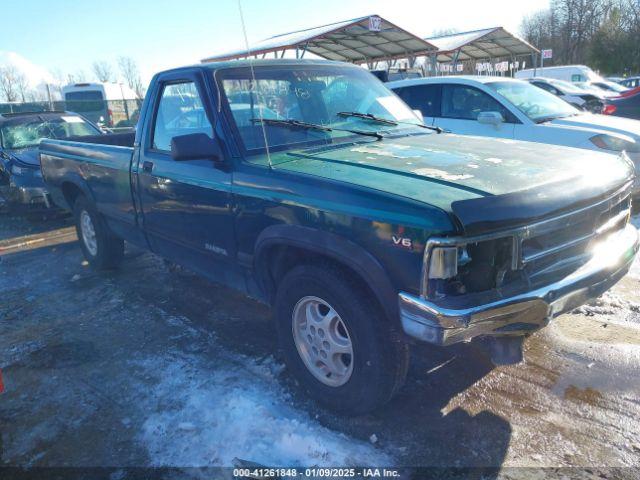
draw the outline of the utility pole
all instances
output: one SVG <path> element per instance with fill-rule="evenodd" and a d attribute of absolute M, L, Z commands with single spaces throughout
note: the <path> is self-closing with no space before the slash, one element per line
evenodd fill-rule
<path fill-rule="evenodd" d="M 54 110 L 53 105 L 51 94 L 50 86 L 47 82 L 45 85 L 46 85 L 47 94 L 49 106 L 50 111 L 52 111 Z"/>

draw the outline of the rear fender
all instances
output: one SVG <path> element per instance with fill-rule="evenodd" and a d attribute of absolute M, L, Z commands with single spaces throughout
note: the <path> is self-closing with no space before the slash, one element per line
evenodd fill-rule
<path fill-rule="evenodd" d="M 69 210 L 73 210 L 73 205 L 70 205 L 66 196 L 64 193 L 64 189 L 65 185 L 70 184 L 77 188 L 85 197 L 96 206 L 95 197 L 84 179 L 78 173 L 68 173 L 58 180 L 61 199 L 58 199 L 58 195 L 55 196 L 56 203 L 61 200 L 64 202 L 64 206 Z"/>

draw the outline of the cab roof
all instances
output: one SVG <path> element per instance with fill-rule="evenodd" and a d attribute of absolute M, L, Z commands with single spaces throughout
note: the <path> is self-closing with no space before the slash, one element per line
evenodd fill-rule
<path fill-rule="evenodd" d="M 337 61 L 318 59 L 238 59 L 236 60 L 229 60 L 188 65 L 162 71 L 160 74 L 190 69 L 197 69 L 216 70 L 232 68 L 271 66 L 279 66 L 330 65 L 339 65 L 354 68 L 352 67 L 362 68 L 349 63 Z"/>

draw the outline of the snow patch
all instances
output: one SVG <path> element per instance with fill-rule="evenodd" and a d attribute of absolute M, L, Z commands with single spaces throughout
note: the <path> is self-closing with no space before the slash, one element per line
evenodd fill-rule
<path fill-rule="evenodd" d="M 140 432 L 140 442 L 148 448 L 151 464 L 167 466 L 232 466 L 235 458 L 270 466 L 390 465 L 394 463 L 391 458 L 369 443 L 353 439 L 325 428 L 307 414 L 296 409 L 290 404 L 289 396 L 276 379 L 283 367 L 271 359 L 258 363 L 242 356 L 224 352 L 210 365 L 204 364 L 202 358 L 169 353 L 161 358 L 148 358 L 132 363 L 157 379 L 157 383 L 146 397 L 150 399 L 149 412 Z"/>
<path fill-rule="evenodd" d="M 640 312 L 640 303 L 635 302 L 628 300 L 617 294 L 610 291 L 607 291 L 600 297 L 591 302 L 580 307 L 574 310 L 573 313 L 583 314 L 588 316 L 609 315 L 618 315 L 622 312 L 632 312 L 636 313 Z"/>

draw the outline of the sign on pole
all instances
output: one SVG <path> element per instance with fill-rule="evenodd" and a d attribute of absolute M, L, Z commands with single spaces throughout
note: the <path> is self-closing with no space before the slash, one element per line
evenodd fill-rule
<path fill-rule="evenodd" d="M 543 60 L 544 59 L 551 59 L 552 57 L 553 52 L 552 49 L 545 49 L 541 51 Z"/>

